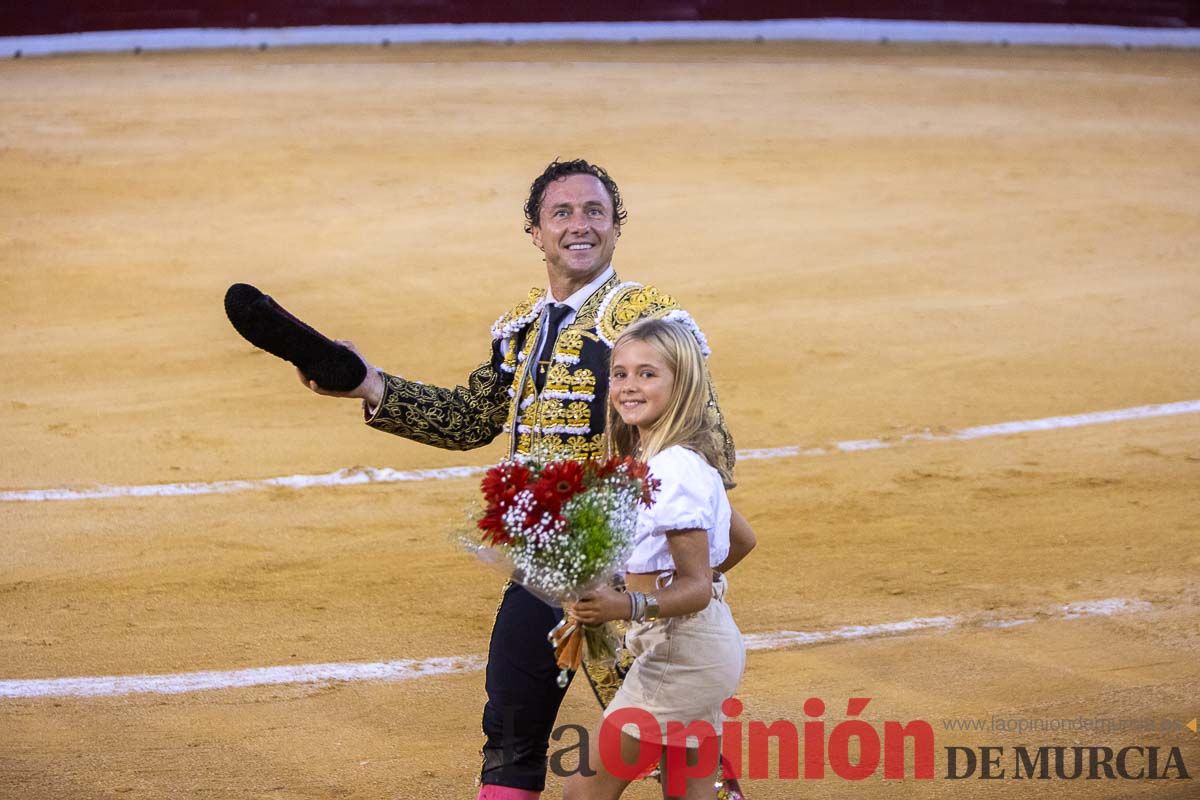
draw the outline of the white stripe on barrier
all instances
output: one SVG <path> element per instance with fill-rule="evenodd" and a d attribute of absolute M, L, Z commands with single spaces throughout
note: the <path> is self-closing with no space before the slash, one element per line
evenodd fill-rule
<path fill-rule="evenodd" d="M 143 693 L 170 694 L 272 685 L 365 681 L 394 682 L 444 675 L 462 674 L 482 670 L 486 662 L 481 655 L 400 660 L 372 663 L 329 663 L 173 674 L 59 678 L 53 679 L 0 680 L 0 699 L 116 696 Z M 805 632 L 785 630 L 744 636 L 748 651 L 764 651 L 823 643 L 908 634 L 929 630 L 947 630 L 971 625 L 971 618 L 939 616 L 882 624 L 845 626 L 829 631 Z M 1152 607 L 1149 602 L 1120 598 L 1070 603 L 1051 610 L 1046 616 L 1066 620 L 1150 611 Z M 1018 619 L 981 622 L 984 627 L 1007 628 L 1032 622 L 1033 618 L 1023 617 Z"/>
<path fill-rule="evenodd" d="M 22 502 L 108 499 L 120 497 L 183 496 L 226 493 L 277 488 L 297 489 L 360 485 L 364 484 L 456 479 L 477 475 L 488 469 L 480 465 L 404 471 L 387 468 L 363 468 L 343 469 L 324 474 L 287 476 L 263 479 L 122 486 L 99 486 L 92 489 L 75 489 L 61 488 L 0 491 L 0 502 Z M 761 460 L 802 456 L 811 457 L 827 455 L 838 452 L 856 452 L 887 448 L 913 441 L 968 441 L 990 437 L 1194 413 L 1200 413 L 1200 401 L 1184 401 L 1175 403 L 1151 405 L 1115 410 L 972 427 L 945 434 L 926 432 L 905 435 L 893 440 L 872 439 L 847 441 L 834 444 L 831 448 L 803 448 L 799 446 L 741 450 L 737 454 L 738 460 Z"/>
<path fill-rule="evenodd" d="M 897 42 L 1188 48 L 1200 48 L 1200 29 L 1028 23 L 959 22 L 828 18 L 733 21 L 709 21 L 417 24 L 407 25 L 324 26 L 277 28 L 206 28 L 89 32 L 66 34 L 0 37 L 0 55 L 43 55 L 86 52 L 130 52 L 193 49 L 468 42 L 491 43 L 678 41 L 756 41 L 760 40 Z"/>

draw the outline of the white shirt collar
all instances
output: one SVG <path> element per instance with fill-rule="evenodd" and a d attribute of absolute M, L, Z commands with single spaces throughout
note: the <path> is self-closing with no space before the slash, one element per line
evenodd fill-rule
<path fill-rule="evenodd" d="M 578 290 L 560 303 L 570 306 L 576 314 L 587 299 L 615 273 L 614 267 L 610 264 L 603 272 L 585 286 Z M 553 293 L 547 288 L 546 297 L 548 302 L 560 302 L 553 299 Z"/>

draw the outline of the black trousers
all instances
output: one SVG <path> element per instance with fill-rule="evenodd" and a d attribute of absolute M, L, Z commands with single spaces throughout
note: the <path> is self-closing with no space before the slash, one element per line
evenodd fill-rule
<path fill-rule="evenodd" d="M 482 725 L 486 740 L 483 750 L 482 783 L 540 792 L 545 786 L 549 737 L 566 688 L 556 685 L 559 672 L 547 634 L 562 618 L 561 610 L 553 608 L 520 586 L 512 583 L 505 591 L 492 630 L 486 674 L 487 703 L 484 708 Z"/>

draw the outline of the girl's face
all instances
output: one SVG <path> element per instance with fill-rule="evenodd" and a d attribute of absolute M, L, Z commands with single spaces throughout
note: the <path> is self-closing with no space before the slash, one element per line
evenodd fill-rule
<path fill-rule="evenodd" d="M 644 435 L 666 410 L 674 383 L 674 375 L 667 367 L 664 359 L 655 348 L 646 342 L 634 340 L 626 342 L 613 352 L 610 370 L 609 389 L 610 402 L 626 424 L 637 427 L 640 434 Z"/>

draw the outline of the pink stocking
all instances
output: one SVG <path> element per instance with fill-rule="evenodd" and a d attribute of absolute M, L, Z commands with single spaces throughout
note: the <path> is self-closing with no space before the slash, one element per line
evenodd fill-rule
<path fill-rule="evenodd" d="M 495 785 L 484 784 L 480 788 L 476 800 L 539 800 L 541 793 L 533 791 Z"/>

